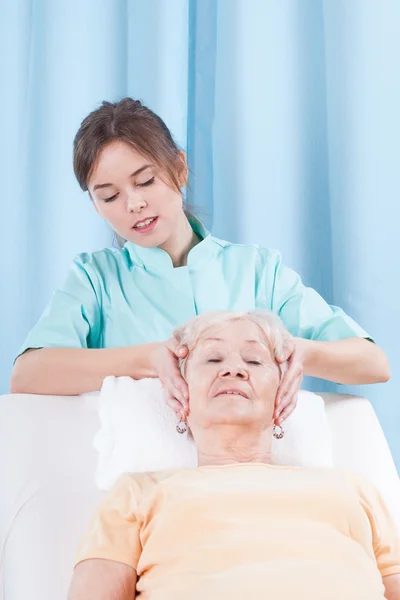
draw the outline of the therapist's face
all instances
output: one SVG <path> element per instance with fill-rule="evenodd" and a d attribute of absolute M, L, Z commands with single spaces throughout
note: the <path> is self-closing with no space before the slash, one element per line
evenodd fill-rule
<path fill-rule="evenodd" d="M 134 150 L 132 146 L 124 142 L 117 140 L 105 146 L 101 153 L 88 183 L 88 188 L 95 207 L 100 216 L 106 220 L 121 237 L 136 244 L 147 247 L 164 246 L 185 218 L 182 203 L 182 195 L 169 183 L 165 174 L 154 164 Z M 179 183 L 182 187 L 186 182 L 186 160 L 181 154 L 181 178 Z"/>
<path fill-rule="evenodd" d="M 259 327 L 251 320 L 241 319 L 205 331 L 190 354 L 186 366 L 186 378 L 189 390 L 190 406 L 188 422 L 194 438 L 201 437 L 201 430 L 216 426 L 227 425 L 252 426 L 259 430 L 263 430 L 272 426 L 275 401 L 280 379 L 280 370 Z"/>

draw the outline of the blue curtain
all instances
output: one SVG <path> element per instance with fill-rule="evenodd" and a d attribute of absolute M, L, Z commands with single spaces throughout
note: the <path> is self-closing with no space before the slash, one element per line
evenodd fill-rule
<path fill-rule="evenodd" d="M 306 283 L 316 288 L 330 302 L 342 306 L 374 336 L 390 356 L 393 378 L 387 385 L 355 390 L 371 398 L 400 467 L 400 382 L 399 323 L 400 253 L 397 247 L 400 198 L 400 68 L 400 3 L 396 0 L 145 0 L 13 0 L 0 0 L 1 229 L 0 306 L 1 321 L 0 392 L 7 392 L 13 357 L 27 332 L 39 316 L 55 287 L 61 283 L 73 254 L 113 244 L 112 236 L 74 180 L 71 162 L 72 140 L 82 118 L 104 99 L 118 99 L 126 95 L 141 99 L 164 118 L 182 147 L 188 151 L 191 173 L 190 202 L 217 236 L 244 243 L 254 242 L 281 249 L 286 263 L 300 272 Z"/>

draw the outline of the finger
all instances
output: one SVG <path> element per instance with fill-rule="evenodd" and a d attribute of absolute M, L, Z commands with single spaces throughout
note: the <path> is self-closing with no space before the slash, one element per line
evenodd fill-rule
<path fill-rule="evenodd" d="M 279 415 L 278 419 L 278 423 L 281 424 L 292 414 L 297 405 L 297 395 L 295 395 L 292 401 L 283 409 Z"/>
<path fill-rule="evenodd" d="M 276 359 L 278 363 L 282 363 L 287 361 L 294 352 L 295 350 L 295 340 L 292 338 L 288 338 L 285 342 L 281 351 L 281 352 L 276 355 Z"/>
<path fill-rule="evenodd" d="M 177 415 L 181 413 L 182 411 L 182 407 L 181 403 L 168 393 L 166 392 L 164 396 L 167 404 Z"/>
<path fill-rule="evenodd" d="M 167 393 L 166 396 L 166 401 L 168 406 L 173 410 L 175 414 L 177 419 L 182 420 L 186 420 L 188 412 L 187 411 L 182 405 L 174 396 L 173 394 Z"/>
<path fill-rule="evenodd" d="M 183 404 L 180 399 L 178 391 L 170 378 L 166 377 L 161 380 L 164 392 L 165 399 L 170 406 L 175 409 L 172 405 L 172 401 L 177 402 L 179 406 L 179 410 L 182 410 L 184 408 Z M 170 402 L 171 399 L 171 404 Z"/>
<path fill-rule="evenodd" d="M 187 347 L 182 345 L 183 346 L 179 346 L 176 353 L 179 358 L 185 358 L 187 355 L 189 351 Z"/>
<path fill-rule="evenodd" d="M 171 383 L 171 387 L 170 387 L 172 395 L 174 395 L 177 400 L 181 403 L 183 408 L 186 410 L 188 409 L 188 396 L 187 387 L 184 381 L 183 383 L 179 380 L 172 380 Z"/>
<path fill-rule="evenodd" d="M 278 390 L 276 401 L 276 408 L 281 408 L 284 397 L 288 394 L 293 382 L 297 379 L 300 374 L 301 370 L 301 364 L 297 363 L 293 363 L 284 375 L 281 383 Z"/>
<path fill-rule="evenodd" d="M 165 341 L 166 348 L 167 347 L 171 352 L 175 353 L 177 349 L 178 349 L 180 345 L 176 338 L 173 337 Z"/>
<path fill-rule="evenodd" d="M 187 413 L 182 409 L 177 411 L 176 412 L 176 418 L 181 421 L 186 421 L 187 419 Z"/>
<path fill-rule="evenodd" d="M 172 338 L 168 340 L 167 339 L 166 345 L 169 350 L 178 358 L 185 358 L 188 353 L 188 349 L 187 346 L 182 345 L 175 339 L 177 338 Z"/>
<path fill-rule="evenodd" d="M 180 402 L 185 409 L 188 409 L 188 400 L 189 398 L 188 387 L 185 381 L 181 376 L 179 371 L 176 376 L 167 378 L 167 385 L 170 390 L 172 395 L 174 395 L 176 399 Z"/>
<path fill-rule="evenodd" d="M 287 394 L 283 397 L 281 403 L 277 407 L 275 411 L 275 418 L 279 420 L 288 417 L 287 409 L 290 409 L 289 415 L 297 404 L 297 397 L 300 387 L 302 380 L 302 375 L 299 375 L 292 383 L 289 389 Z"/>
<path fill-rule="evenodd" d="M 303 373 L 303 364 L 297 354 L 295 350 L 292 356 L 289 361 L 289 368 L 285 373 L 282 380 L 278 390 L 277 401 L 277 405 L 282 399 L 287 394 L 293 382 L 297 377 Z"/>
<path fill-rule="evenodd" d="M 182 376 L 178 366 L 177 360 L 171 357 L 167 369 L 168 376 L 164 378 L 164 381 L 169 381 L 172 386 L 176 389 L 177 393 L 176 398 L 182 402 L 182 404 L 187 405 L 189 396 L 188 392 L 188 388 L 186 383 Z"/>
<path fill-rule="evenodd" d="M 295 399 L 297 398 L 298 391 L 299 391 L 302 380 L 302 375 L 300 372 L 292 381 L 287 393 L 282 397 L 281 401 L 277 407 L 277 412 L 280 413 Z"/>
<path fill-rule="evenodd" d="M 281 425 L 292 413 L 296 407 L 296 403 L 293 403 L 289 405 L 283 410 L 278 419 L 278 424 Z"/>
<path fill-rule="evenodd" d="M 291 403 L 293 398 L 296 397 L 301 384 L 302 378 L 302 373 L 300 373 L 292 380 L 288 389 L 287 393 L 282 396 L 276 404 L 275 409 L 275 417 L 277 418 L 287 406 Z"/>
<path fill-rule="evenodd" d="M 178 400 L 181 400 L 183 405 L 188 408 L 188 403 L 189 395 L 188 388 L 187 384 L 183 378 L 180 378 L 174 382 L 174 386 L 177 390 L 179 394 L 179 396 L 177 396 Z"/>

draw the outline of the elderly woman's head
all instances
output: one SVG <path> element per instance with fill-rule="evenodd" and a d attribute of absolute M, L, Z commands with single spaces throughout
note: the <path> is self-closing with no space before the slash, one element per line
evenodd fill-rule
<path fill-rule="evenodd" d="M 176 331 L 175 335 L 179 342 L 189 348 L 188 357 L 181 361 L 181 370 L 188 384 L 190 400 L 188 422 L 195 440 L 199 431 L 220 425 L 252 426 L 263 430 L 272 426 L 275 400 L 282 373 L 282 367 L 277 361 L 282 352 L 289 335 L 278 318 L 268 311 L 236 312 L 218 311 L 195 318 Z"/>

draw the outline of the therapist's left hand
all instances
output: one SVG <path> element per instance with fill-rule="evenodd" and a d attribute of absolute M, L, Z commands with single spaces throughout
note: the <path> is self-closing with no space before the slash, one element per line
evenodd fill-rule
<path fill-rule="evenodd" d="M 295 408 L 297 403 L 297 397 L 303 377 L 304 362 L 306 347 L 306 341 L 301 338 L 289 338 L 286 343 L 282 355 L 276 359 L 280 363 L 288 362 L 288 369 L 284 374 L 278 390 L 275 406 L 274 419 L 275 423 L 280 424 L 289 417 Z"/>

